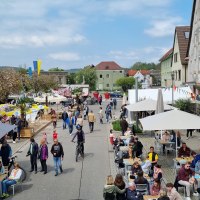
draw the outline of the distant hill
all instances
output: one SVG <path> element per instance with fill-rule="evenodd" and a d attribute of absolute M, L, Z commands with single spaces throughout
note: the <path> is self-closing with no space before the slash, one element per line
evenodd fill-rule
<path fill-rule="evenodd" d="M 10 69 L 17 70 L 18 68 L 19 67 L 7 66 L 0 66 L 0 70 L 6 69 Z"/>

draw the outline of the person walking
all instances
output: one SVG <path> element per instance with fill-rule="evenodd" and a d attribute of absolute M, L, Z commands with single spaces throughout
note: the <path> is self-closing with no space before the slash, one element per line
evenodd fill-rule
<path fill-rule="evenodd" d="M 69 130 L 69 134 L 72 135 L 73 130 L 73 126 L 75 122 L 74 123 L 74 119 L 70 114 L 69 117 L 67 119 L 67 123 Z"/>
<path fill-rule="evenodd" d="M 53 125 L 54 130 L 55 129 L 57 125 L 57 117 L 56 113 L 53 113 L 51 116 L 52 121 Z"/>
<path fill-rule="evenodd" d="M 92 110 L 88 113 L 88 121 L 89 123 L 90 133 L 93 132 L 94 128 L 94 123 L 96 120 L 96 118 Z"/>
<path fill-rule="evenodd" d="M 113 102 L 114 110 L 116 110 L 117 102 L 116 98 L 113 98 Z"/>
<path fill-rule="evenodd" d="M 79 125 L 81 128 L 82 131 L 83 125 L 83 119 L 81 114 L 78 115 L 80 116 L 78 116 L 76 121 L 76 125 Z"/>
<path fill-rule="evenodd" d="M 128 122 L 127 122 L 125 117 L 124 116 L 120 122 L 120 124 L 122 131 L 122 135 L 124 135 L 124 134 L 127 130 L 128 126 Z"/>
<path fill-rule="evenodd" d="M 61 161 L 61 157 L 63 161 L 64 155 L 64 153 L 63 148 L 60 142 L 59 143 L 57 139 L 55 139 L 54 142 L 53 146 L 52 144 L 51 152 L 53 156 L 54 165 L 55 171 L 55 173 L 56 171 L 55 176 L 58 176 L 59 170 L 61 174 L 63 171 Z"/>
<path fill-rule="evenodd" d="M 18 138 L 18 142 L 20 139 L 20 134 L 22 127 L 22 121 L 19 115 L 16 120 L 17 130 Z"/>
<path fill-rule="evenodd" d="M 103 112 L 102 107 L 100 107 L 99 114 L 100 123 L 103 124 Z"/>
<path fill-rule="evenodd" d="M 63 125 L 63 129 L 66 129 L 66 121 L 68 117 L 68 114 L 65 109 L 64 112 L 62 114 Z"/>
<path fill-rule="evenodd" d="M 191 136 L 192 138 L 192 134 L 194 130 L 194 129 L 187 129 L 187 139 L 186 137 L 187 141 Z M 190 135 L 189 136 L 189 134 L 190 134 Z"/>
<path fill-rule="evenodd" d="M 45 175 L 47 172 L 47 166 L 46 162 L 48 158 L 48 147 L 44 138 L 43 140 L 42 138 L 39 149 L 38 158 L 40 159 L 42 170 L 41 168 L 41 172 L 44 172 Z"/>
<path fill-rule="evenodd" d="M 35 169 L 35 175 L 37 172 L 37 163 L 38 149 L 38 145 L 35 141 L 34 138 L 31 138 L 30 141 L 30 146 L 26 156 L 30 156 L 31 168 L 30 172 L 33 172 Z"/>
<path fill-rule="evenodd" d="M 1 154 L 3 166 L 8 166 L 9 164 L 10 159 L 12 155 L 12 150 L 10 146 L 7 142 L 7 140 L 4 140 L 4 141 L 1 147 Z"/>

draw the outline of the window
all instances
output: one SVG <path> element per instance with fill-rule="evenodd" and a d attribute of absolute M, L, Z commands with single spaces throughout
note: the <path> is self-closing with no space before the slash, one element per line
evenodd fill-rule
<path fill-rule="evenodd" d="M 59 84 L 62 84 L 62 79 L 63 78 L 59 77 L 59 82 L 58 80 Z"/>
<path fill-rule="evenodd" d="M 106 74 L 106 78 L 109 78 L 109 74 Z"/>
<path fill-rule="evenodd" d="M 100 76 L 101 79 L 103 77 L 101 73 Z"/>
<path fill-rule="evenodd" d="M 109 84 L 106 84 L 106 87 L 109 87 Z"/>
<path fill-rule="evenodd" d="M 181 78 L 181 70 L 178 70 L 178 79 L 180 82 Z"/>
<path fill-rule="evenodd" d="M 189 32 L 185 32 L 184 34 L 186 39 L 190 38 L 189 37 Z"/>
<path fill-rule="evenodd" d="M 119 72 L 122 73 L 122 71 Z"/>
<path fill-rule="evenodd" d="M 178 61 L 177 57 L 178 53 L 175 53 L 174 56 L 174 62 L 176 63 Z"/>
<path fill-rule="evenodd" d="M 106 66 L 105 69 L 109 69 L 109 66 Z"/>

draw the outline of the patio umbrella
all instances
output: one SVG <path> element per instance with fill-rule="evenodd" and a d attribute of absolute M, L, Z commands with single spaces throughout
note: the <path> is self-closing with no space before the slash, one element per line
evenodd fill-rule
<path fill-rule="evenodd" d="M 125 92 L 123 95 L 122 101 L 122 105 L 128 104 L 127 103 L 127 98 Z"/>
<path fill-rule="evenodd" d="M 157 101 L 155 114 L 161 113 L 164 112 L 164 105 L 162 91 L 159 87 L 158 94 Z"/>
<path fill-rule="evenodd" d="M 161 113 L 164 112 L 164 108 L 163 97 L 161 88 L 158 89 L 158 94 L 156 107 L 155 114 Z M 162 129 L 161 131 L 161 140 L 162 138 Z"/>
<path fill-rule="evenodd" d="M 0 138 L 1 138 L 7 134 L 7 133 L 16 128 L 16 125 L 12 125 L 0 122 Z"/>
<path fill-rule="evenodd" d="M 169 111 L 161 113 L 151 116 L 141 119 L 140 118 L 141 125 L 142 123 L 143 130 L 177 130 L 196 129 L 200 129 L 200 117 L 183 111 L 177 110 L 171 110 L 173 111 Z M 177 144 L 177 137 L 176 139 L 176 146 Z M 177 145 L 176 148 L 177 150 Z"/>

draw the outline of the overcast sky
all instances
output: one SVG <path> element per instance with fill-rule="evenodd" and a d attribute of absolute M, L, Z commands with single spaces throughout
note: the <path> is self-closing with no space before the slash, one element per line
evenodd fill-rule
<path fill-rule="evenodd" d="M 158 62 L 159 58 L 173 45 L 173 37 L 175 26 L 182 25 L 190 25 L 192 6 L 193 0 L 53 0 L 35 0 L 31 1 L 25 0 L 1 0 L 0 5 L 0 66 L 17 66 L 21 65 L 32 66 L 32 60 L 42 59 L 42 69 L 46 70 L 53 67 L 58 67 L 66 69 L 77 68 L 81 68 L 86 65 L 93 64 L 95 65 L 102 61 L 115 61 L 123 67 L 129 67 L 137 61 Z"/>

